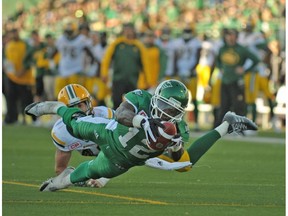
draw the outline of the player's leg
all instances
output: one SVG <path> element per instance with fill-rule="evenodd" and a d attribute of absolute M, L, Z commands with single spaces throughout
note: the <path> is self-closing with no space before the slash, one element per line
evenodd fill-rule
<path fill-rule="evenodd" d="M 195 130 L 199 130 L 198 121 L 198 116 L 199 112 L 198 108 L 197 93 L 197 77 L 192 77 L 191 79 L 187 79 L 190 81 L 186 82 L 186 85 L 188 89 L 191 93 L 192 98 L 192 102 L 194 106 L 194 111 L 193 109 L 194 117 L 194 124 L 195 124 L 194 126 Z"/>
<path fill-rule="evenodd" d="M 230 133 L 234 132 L 239 133 L 248 130 L 257 130 L 258 128 L 256 124 L 250 120 L 243 116 L 236 115 L 236 114 L 231 112 L 227 112 L 225 115 L 221 124 L 213 130 L 209 132 L 195 141 L 187 150 L 190 157 L 190 162 L 194 165 L 212 146 L 216 141 L 228 133 Z"/>
<path fill-rule="evenodd" d="M 219 113 L 221 101 L 221 78 L 219 78 L 217 77 L 215 81 L 211 83 L 211 104 L 213 107 L 213 114 L 214 118 L 213 127 L 214 128 L 216 127 L 218 122 L 220 122 L 220 120 L 218 120 L 219 116 Z"/>
<path fill-rule="evenodd" d="M 256 103 L 256 99 L 258 94 L 259 88 L 259 83 L 258 74 L 250 72 L 251 73 L 247 73 L 244 77 L 245 95 L 245 101 L 247 105 L 247 114 L 250 114 L 251 112 L 252 120 L 255 121 L 256 121 L 257 115 Z"/>
<path fill-rule="evenodd" d="M 105 106 L 105 99 L 108 94 L 108 89 L 104 82 L 99 78 L 95 77 L 90 77 L 85 80 L 85 86 L 95 100 L 95 102 L 94 106 Z"/>
<path fill-rule="evenodd" d="M 101 151 L 97 157 L 93 160 L 84 162 L 79 165 L 71 175 L 70 179 L 72 183 L 74 183 L 90 179 L 90 178 L 97 179 L 103 177 L 108 178 L 112 178 L 121 174 L 127 171 L 128 169 L 121 168 L 113 163 L 109 158 L 107 158 L 105 154 Z"/>
<path fill-rule="evenodd" d="M 54 95 L 55 93 L 54 98 L 57 98 L 58 97 L 58 93 L 60 92 L 62 88 L 68 84 L 68 79 L 66 77 L 56 76 L 55 79 L 54 93 Z"/>
<path fill-rule="evenodd" d="M 239 82 L 235 82 L 237 83 L 233 83 L 230 87 L 229 93 L 230 93 L 231 102 L 232 110 L 239 115 L 243 115 L 243 116 L 247 114 L 247 108 L 245 100 L 244 87 L 244 83 L 241 82 L 239 85 Z"/>
<path fill-rule="evenodd" d="M 270 119 L 272 119 L 273 121 L 274 113 L 275 100 L 275 96 L 272 92 L 269 84 L 269 80 L 268 77 L 261 77 L 260 75 L 259 80 L 259 90 L 262 91 L 267 99 L 269 108 L 270 108 Z"/>
<path fill-rule="evenodd" d="M 226 112 L 228 112 L 231 106 L 231 103 L 232 99 L 230 93 L 231 84 L 227 84 L 221 83 L 220 92 L 220 103 L 219 114 L 216 120 L 218 121 L 215 124 L 215 126 L 219 126 L 220 125 L 223 118 Z"/>
<path fill-rule="evenodd" d="M 211 67 L 210 67 L 207 65 L 200 65 L 198 64 L 196 68 L 197 75 L 198 79 L 198 85 L 199 85 L 205 88 L 209 83 L 210 76 L 211 72 Z"/>
<path fill-rule="evenodd" d="M 56 149 L 55 156 L 55 173 L 58 175 L 64 171 L 68 166 L 72 153 L 71 151 L 61 151 L 60 149 Z"/>
<path fill-rule="evenodd" d="M 77 84 L 84 85 L 85 83 L 85 76 L 79 73 L 75 73 L 77 74 L 69 75 L 71 76 L 67 77 L 67 85 L 70 84 Z"/>
<path fill-rule="evenodd" d="M 102 177 L 106 177 L 111 178 L 120 175 L 124 173 L 129 170 L 118 166 L 110 161 L 112 160 L 107 158 L 103 152 L 100 152 L 98 156 L 93 160 L 84 162 L 79 165 L 75 170 L 67 169 L 63 171 L 60 175 L 56 177 L 51 179 L 48 183 L 40 188 L 41 191 L 55 191 L 61 189 L 66 188 L 76 183 L 86 181 L 92 178 L 95 179 Z"/>

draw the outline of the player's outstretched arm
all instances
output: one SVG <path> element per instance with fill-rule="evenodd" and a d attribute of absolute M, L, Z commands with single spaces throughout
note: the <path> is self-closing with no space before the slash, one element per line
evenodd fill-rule
<path fill-rule="evenodd" d="M 61 107 L 66 107 L 66 105 L 64 103 L 56 101 L 47 101 L 43 102 L 35 102 L 26 106 L 24 110 L 25 114 L 32 116 L 37 117 L 44 115 L 51 114 L 57 114 L 57 110 Z"/>

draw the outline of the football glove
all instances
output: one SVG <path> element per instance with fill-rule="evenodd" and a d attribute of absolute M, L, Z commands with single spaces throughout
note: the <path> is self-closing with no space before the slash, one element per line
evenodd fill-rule
<path fill-rule="evenodd" d="M 144 129 L 146 137 L 147 137 L 148 142 L 150 142 L 150 138 L 153 142 L 156 142 L 157 137 L 159 137 L 159 134 L 158 127 L 164 128 L 164 126 L 161 122 L 161 119 L 157 118 L 158 119 L 148 118 L 146 119 L 142 119 L 145 121 L 142 121 L 141 126 Z"/>
<path fill-rule="evenodd" d="M 183 168 L 189 167 L 193 164 L 189 161 L 173 162 L 166 161 L 162 159 L 158 158 L 151 158 L 147 160 L 146 159 L 145 164 L 146 166 L 163 170 L 175 170 Z"/>
<path fill-rule="evenodd" d="M 161 119 L 157 118 L 148 118 L 141 115 L 136 115 L 133 119 L 132 123 L 134 127 L 141 128 L 143 128 L 144 131 L 148 142 L 150 143 L 150 139 L 154 142 L 156 142 L 156 138 L 160 136 L 159 135 L 158 127 L 164 128 L 165 126 L 161 123 Z"/>
<path fill-rule="evenodd" d="M 172 142 L 171 146 L 168 148 L 170 148 L 172 152 L 176 152 L 180 150 L 182 147 L 183 142 L 182 138 L 180 134 L 176 134 L 171 140 Z"/>

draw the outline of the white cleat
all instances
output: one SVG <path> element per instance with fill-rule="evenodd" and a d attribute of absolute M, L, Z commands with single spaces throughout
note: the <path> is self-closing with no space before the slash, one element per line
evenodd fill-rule
<path fill-rule="evenodd" d="M 57 190 L 67 188 L 70 184 L 65 183 L 63 180 L 65 177 L 72 173 L 75 169 L 72 167 L 67 167 L 62 173 L 57 176 L 53 178 L 51 178 L 42 183 L 42 184 L 39 189 L 39 190 L 44 192 L 48 191 L 52 192 Z"/>
<path fill-rule="evenodd" d="M 52 114 L 57 114 L 58 107 L 59 108 L 63 106 L 67 106 L 64 103 L 56 101 L 46 101 L 44 102 L 35 102 L 27 106 L 26 106 L 24 110 L 25 114 L 32 116 L 38 117 L 43 115 Z"/>

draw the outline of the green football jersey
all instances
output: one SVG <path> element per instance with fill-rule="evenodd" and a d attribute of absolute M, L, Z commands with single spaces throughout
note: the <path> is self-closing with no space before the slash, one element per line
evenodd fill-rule
<path fill-rule="evenodd" d="M 127 127 L 119 123 L 114 119 L 107 119 L 87 116 L 78 120 L 74 123 L 72 123 L 73 131 L 80 138 L 93 141 L 98 144 L 103 152 L 110 161 L 122 167 L 127 168 L 137 165 L 143 165 L 147 159 L 159 156 L 164 152 L 162 151 L 151 150 L 146 144 L 146 138 L 144 130 L 140 128 Z M 126 94 L 125 99 L 132 105 L 133 105 L 137 114 L 150 117 L 150 103 L 152 95 L 146 91 L 140 90 L 136 90 Z M 176 126 L 184 141 L 188 141 L 189 135 L 186 123 L 182 121 Z"/>

